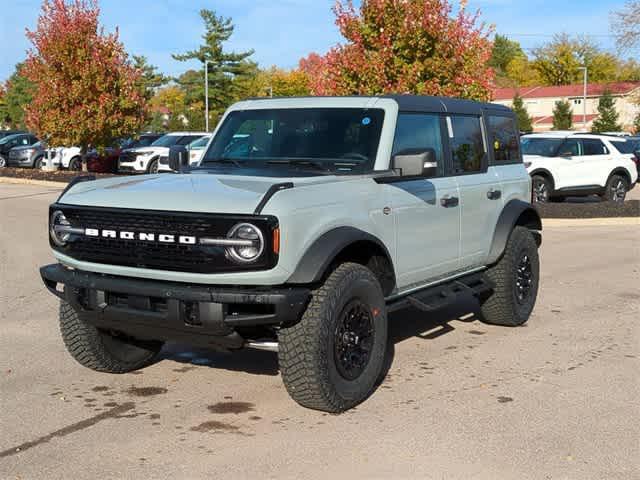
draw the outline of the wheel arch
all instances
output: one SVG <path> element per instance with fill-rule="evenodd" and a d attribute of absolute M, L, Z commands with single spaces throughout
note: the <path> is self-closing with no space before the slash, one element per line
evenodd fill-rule
<path fill-rule="evenodd" d="M 364 265 L 371 269 L 379 280 L 385 295 L 390 294 L 396 286 L 396 279 L 392 258 L 388 250 L 382 241 L 373 235 L 357 228 L 344 226 L 333 229 L 325 233 L 315 240 L 303 255 L 292 274 L 287 281 L 288 284 L 312 284 L 321 282 L 339 264 L 349 261 Z"/>
<path fill-rule="evenodd" d="M 537 168 L 530 173 L 530 177 L 532 178 L 535 176 L 541 176 L 545 178 L 550 181 L 552 189 L 552 191 L 555 191 L 555 180 L 553 175 L 548 169 L 542 168 Z"/>
<path fill-rule="evenodd" d="M 511 233 L 516 226 L 522 226 L 529 229 L 533 232 L 537 244 L 540 246 L 542 238 L 540 233 L 542 230 L 542 223 L 541 218 L 537 210 L 530 203 L 515 199 L 508 202 L 504 207 L 501 213 L 496 226 L 487 262 L 488 265 L 494 264 L 502 257 L 508 240 Z"/>
<path fill-rule="evenodd" d="M 631 176 L 628 170 L 621 166 L 617 166 L 609 175 L 605 183 L 605 187 L 606 187 L 608 183 L 614 175 L 622 176 L 627 182 L 629 187 L 632 185 Z"/>

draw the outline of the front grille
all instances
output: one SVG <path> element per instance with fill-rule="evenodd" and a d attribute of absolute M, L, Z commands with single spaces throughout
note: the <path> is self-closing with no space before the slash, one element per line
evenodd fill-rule
<path fill-rule="evenodd" d="M 150 241 L 130 240 L 72 235 L 66 246 L 60 247 L 51 243 L 53 248 L 75 259 L 96 263 L 152 269 L 198 273 L 217 273 L 247 270 L 263 270 L 273 268 L 277 262 L 277 255 L 273 253 L 272 232 L 277 226 L 277 219 L 269 216 L 252 216 L 154 211 L 130 209 L 117 209 L 94 207 L 80 207 L 54 204 L 50 208 L 50 214 L 57 209 L 62 211 L 73 227 L 88 229 L 151 233 L 157 236 L 162 234 L 178 236 L 213 237 L 224 237 L 235 224 L 246 221 L 251 222 L 263 231 L 266 244 L 264 252 L 257 261 L 249 265 L 239 265 L 228 258 L 224 248 L 197 244 L 191 245 Z"/>
<path fill-rule="evenodd" d="M 129 152 L 125 151 L 120 154 L 119 158 L 119 162 L 123 162 L 127 163 L 135 161 L 137 157 L 137 153 L 133 152 Z"/>

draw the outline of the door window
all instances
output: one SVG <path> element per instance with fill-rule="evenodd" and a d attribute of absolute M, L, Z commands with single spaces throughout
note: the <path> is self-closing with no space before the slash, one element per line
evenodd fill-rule
<path fill-rule="evenodd" d="M 482 172 L 485 156 L 485 150 L 481 122 L 480 117 L 470 116 L 452 116 L 448 118 L 450 130 L 450 143 L 453 161 L 453 174 L 457 175 L 462 174 Z"/>
<path fill-rule="evenodd" d="M 601 140 L 597 139 L 582 139 L 583 155 L 587 156 L 594 155 L 602 155 L 610 153 Z"/>
<path fill-rule="evenodd" d="M 435 152 L 435 156 L 439 173 L 442 166 L 443 150 L 441 131 L 441 123 L 440 116 L 432 114 L 419 114 L 401 113 L 398 117 L 392 154 L 395 155 L 403 151 L 431 149 Z"/>
<path fill-rule="evenodd" d="M 496 163 L 520 163 L 520 158 L 518 132 L 513 118 L 498 116 L 489 116 L 490 145 L 492 146 L 494 154 L 494 159 Z"/>
<path fill-rule="evenodd" d="M 558 150 L 557 156 L 578 156 L 582 154 L 581 151 L 582 151 L 580 143 L 577 139 L 566 139 Z"/>

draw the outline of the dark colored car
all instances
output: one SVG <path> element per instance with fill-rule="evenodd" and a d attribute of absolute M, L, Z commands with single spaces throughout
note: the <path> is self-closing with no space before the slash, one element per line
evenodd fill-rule
<path fill-rule="evenodd" d="M 8 155 L 11 150 L 16 147 L 35 145 L 39 140 L 33 135 L 28 133 L 24 134 L 21 133 L 7 136 L 1 139 L 0 140 L 0 167 L 7 167 Z"/>
<path fill-rule="evenodd" d="M 27 167 L 40 169 L 45 161 L 45 147 L 42 142 L 38 142 L 32 145 L 20 146 L 11 149 L 8 155 L 8 166 Z"/>
<path fill-rule="evenodd" d="M 0 139 L 1 139 L 8 136 L 18 134 L 24 134 L 29 132 L 18 130 L 0 130 Z"/>
<path fill-rule="evenodd" d="M 88 171 L 98 173 L 117 173 L 118 162 L 118 158 L 121 152 L 121 147 L 107 147 L 103 152 L 99 153 L 98 151 L 94 150 L 89 151 L 87 155 L 87 167 Z"/>
<path fill-rule="evenodd" d="M 632 154 L 633 156 L 632 160 L 635 162 L 638 173 L 638 183 L 640 183 L 640 137 L 624 137 L 627 142 L 615 142 L 614 145 L 621 153 L 626 154 Z"/>

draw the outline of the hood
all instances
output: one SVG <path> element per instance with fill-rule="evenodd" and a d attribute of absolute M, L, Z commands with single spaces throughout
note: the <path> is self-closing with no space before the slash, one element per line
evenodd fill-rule
<path fill-rule="evenodd" d="M 144 147 L 138 147 L 124 150 L 127 152 L 132 152 L 137 154 L 152 153 L 158 153 L 166 151 L 170 150 L 169 149 L 168 147 L 156 146 L 148 146 Z"/>
<path fill-rule="evenodd" d="M 197 174 L 160 174 L 129 177 L 111 178 L 80 183 L 74 186 L 61 198 L 60 203 L 75 205 L 143 209 L 165 211 L 200 212 L 243 214 L 252 214 L 271 185 L 290 181 L 286 178 L 233 176 L 229 175 Z M 290 179 L 298 183 L 313 183 L 329 181 L 333 176 Z"/>

